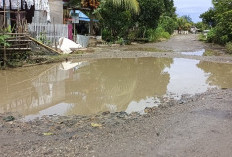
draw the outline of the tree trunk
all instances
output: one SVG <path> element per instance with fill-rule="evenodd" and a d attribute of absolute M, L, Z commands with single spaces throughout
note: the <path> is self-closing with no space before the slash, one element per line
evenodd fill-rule
<path fill-rule="evenodd" d="M 92 14 L 93 10 L 91 10 L 90 19 L 90 35 L 93 36 L 94 35 L 93 26 L 94 22 L 93 24 L 93 15 Z"/>

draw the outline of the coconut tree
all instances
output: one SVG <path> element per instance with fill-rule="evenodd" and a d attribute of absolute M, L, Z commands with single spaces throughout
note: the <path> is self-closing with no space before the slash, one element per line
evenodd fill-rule
<path fill-rule="evenodd" d="M 107 3 L 107 2 L 111 3 L 116 6 L 120 6 L 124 5 L 125 6 L 129 9 L 135 12 L 136 13 L 140 12 L 139 11 L 139 4 L 137 0 L 70 0 L 69 4 L 72 5 L 86 8 L 95 9 L 99 6 L 100 3 Z"/>
<path fill-rule="evenodd" d="M 90 9 L 89 15 L 90 17 L 90 34 L 93 35 L 93 19 L 92 15 L 95 9 L 97 9 L 101 2 L 102 4 L 107 3 L 111 3 L 116 6 L 123 6 L 127 8 L 135 13 L 139 13 L 139 4 L 137 0 L 70 0 L 69 4 L 72 6 L 77 6 L 81 8 Z M 102 6 L 104 6 L 103 4 Z"/>
<path fill-rule="evenodd" d="M 107 1 L 112 2 L 114 5 L 119 6 L 124 5 L 129 9 L 135 12 L 136 13 L 140 12 L 139 11 L 139 4 L 137 0 L 104 0 Z"/>

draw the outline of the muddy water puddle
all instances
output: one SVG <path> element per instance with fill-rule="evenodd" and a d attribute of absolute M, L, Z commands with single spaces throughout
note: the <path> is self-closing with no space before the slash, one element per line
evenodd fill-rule
<path fill-rule="evenodd" d="M 50 115 L 54 114 L 63 115 L 87 115 L 106 111 L 117 112 L 115 111 L 138 112 L 143 113 L 144 108 L 159 105 L 161 98 L 180 98 L 182 94 L 188 94 L 193 95 L 197 93 L 202 93 L 213 87 L 224 88 L 232 88 L 232 65 L 206 62 L 194 60 L 177 58 L 176 59 L 164 58 L 139 58 L 137 59 L 104 59 L 88 62 L 73 62 L 51 65 L 44 65 L 27 68 L 16 69 L 5 71 L 0 71 L 0 112 L 18 112 L 30 119 L 44 115 Z"/>

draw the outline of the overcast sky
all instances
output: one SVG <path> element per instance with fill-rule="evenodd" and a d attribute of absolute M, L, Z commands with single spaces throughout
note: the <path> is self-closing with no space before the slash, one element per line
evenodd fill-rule
<path fill-rule="evenodd" d="M 200 14 L 204 13 L 206 11 L 211 7 L 212 7 L 212 3 L 210 2 L 213 0 L 174 0 L 177 11 L 178 16 L 189 15 L 192 19 L 194 22 L 198 22 L 202 20 L 199 18 Z"/>

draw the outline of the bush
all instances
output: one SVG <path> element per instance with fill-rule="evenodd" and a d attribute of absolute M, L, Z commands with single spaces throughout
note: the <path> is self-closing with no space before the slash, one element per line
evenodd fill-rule
<path fill-rule="evenodd" d="M 141 32 L 139 29 L 137 29 L 129 31 L 128 35 L 128 39 L 133 41 L 134 40 L 137 38 L 139 38 L 142 33 Z"/>
<path fill-rule="evenodd" d="M 208 32 L 207 37 L 207 42 L 215 42 L 217 39 L 216 34 L 216 30 L 214 29 L 212 29 Z"/>
<path fill-rule="evenodd" d="M 230 54 L 232 54 L 232 42 L 228 42 L 226 45 L 226 52 Z"/>
<path fill-rule="evenodd" d="M 104 40 L 108 42 L 112 41 L 113 39 L 111 35 L 111 32 L 109 30 L 105 29 L 103 29 L 102 34 L 103 41 Z"/>
<path fill-rule="evenodd" d="M 159 27 L 160 25 L 163 29 L 164 27 L 164 30 L 170 34 L 173 34 L 174 31 L 177 26 L 177 25 L 174 19 L 170 17 L 166 16 L 161 16 L 159 22 Z"/>
<path fill-rule="evenodd" d="M 225 45 L 228 41 L 229 43 L 230 39 L 228 35 L 224 35 L 220 32 L 222 32 L 221 28 L 217 27 L 216 27 L 212 29 L 208 32 L 207 37 L 207 42 L 216 43 L 223 45 Z"/>
<path fill-rule="evenodd" d="M 162 39 L 168 39 L 170 38 L 170 34 L 168 32 L 164 32 L 166 31 L 161 27 L 160 26 L 156 29 L 149 29 L 147 32 L 149 40 L 149 41 L 153 42 L 158 41 Z"/>
<path fill-rule="evenodd" d="M 6 46 L 4 47 L 8 47 L 11 45 L 7 42 L 7 38 L 11 37 L 8 35 L 0 35 L 0 46 L 2 47 Z M 11 28 L 9 25 L 9 27 L 4 29 L 0 29 L 0 33 L 11 33 Z"/>
<path fill-rule="evenodd" d="M 205 35 L 204 34 L 200 34 L 198 38 L 199 38 L 200 41 L 206 41 L 207 40 Z"/>

